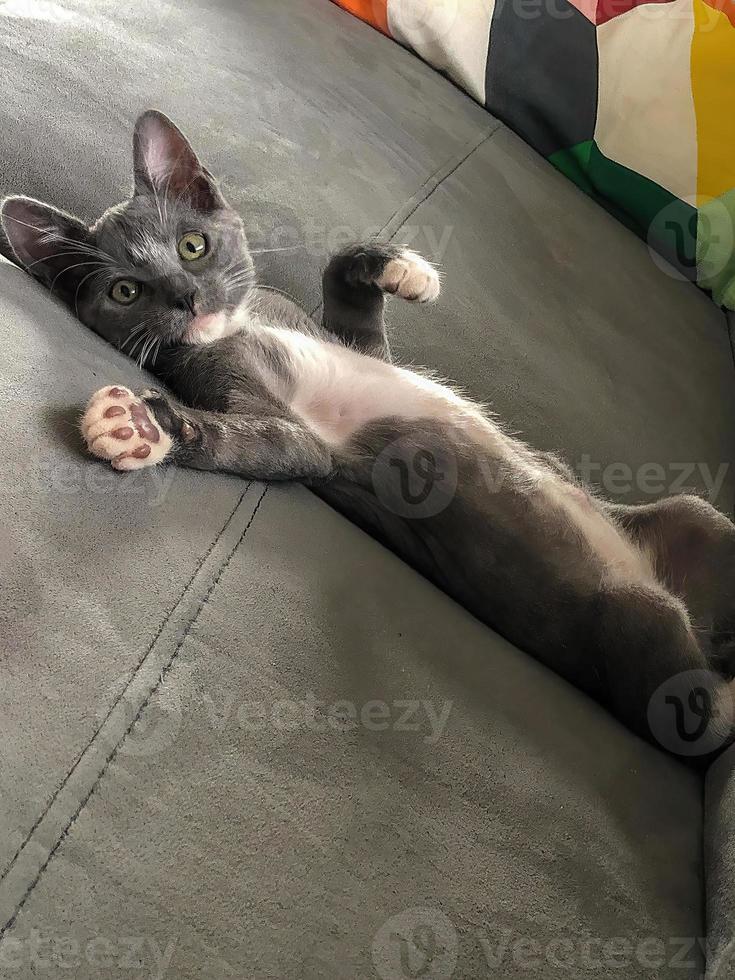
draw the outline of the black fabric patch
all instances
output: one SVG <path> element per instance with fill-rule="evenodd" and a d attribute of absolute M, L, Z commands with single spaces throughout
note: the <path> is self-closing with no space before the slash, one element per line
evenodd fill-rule
<path fill-rule="evenodd" d="M 491 25 L 486 76 L 486 108 L 545 156 L 593 138 L 596 124 L 598 89 L 598 51 L 595 25 L 566 0 L 497 0 Z"/>

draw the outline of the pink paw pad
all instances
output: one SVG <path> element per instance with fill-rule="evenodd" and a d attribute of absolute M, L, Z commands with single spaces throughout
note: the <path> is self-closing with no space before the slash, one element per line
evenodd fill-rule
<path fill-rule="evenodd" d="M 160 439 L 160 431 L 151 421 L 146 407 L 141 401 L 132 406 L 131 411 L 131 418 L 139 435 L 152 443 L 157 443 Z"/>
<path fill-rule="evenodd" d="M 132 438 L 134 434 L 134 430 L 129 427 L 121 427 L 113 430 L 110 434 L 113 437 L 120 440 L 126 440 Z"/>
<path fill-rule="evenodd" d="M 81 429 L 88 451 L 99 458 L 110 461 L 113 467 L 120 470 L 133 470 L 157 464 L 165 458 L 172 446 L 172 438 L 161 429 L 149 407 L 129 390 L 120 386 L 108 386 L 95 393 L 91 398 L 81 422 Z M 126 443 L 123 452 L 121 443 Z"/>

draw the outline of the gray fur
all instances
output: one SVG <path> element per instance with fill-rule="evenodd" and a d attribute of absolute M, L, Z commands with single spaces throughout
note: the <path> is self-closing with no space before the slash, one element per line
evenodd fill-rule
<path fill-rule="evenodd" d="M 176 439 L 172 459 L 181 465 L 234 472 L 250 478 L 302 481 L 384 542 L 487 623 L 610 708 L 634 730 L 671 748 L 658 728 L 652 732 L 649 708 L 661 683 L 690 670 L 708 673 L 716 696 L 706 719 L 718 726 L 718 738 L 698 753 L 701 760 L 733 738 L 725 678 L 731 677 L 735 629 L 735 526 L 703 501 L 685 496 L 644 508 L 616 508 L 584 492 L 590 506 L 652 553 L 661 588 L 605 585 L 605 565 L 523 472 L 529 461 L 569 487 L 575 479 L 564 463 L 508 438 L 503 453 L 486 452 L 462 416 L 412 421 L 390 416 L 366 425 L 338 450 L 329 445 L 263 383 L 264 374 L 278 379 L 278 390 L 289 393 L 297 371 L 285 344 L 255 328 L 258 321 L 309 333 L 324 344 L 344 343 L 368 356 L 391 360 L 384 320 L 384 294 L 376 284 L 387 263 L 399 254 L 396 247 L 373 243 L 346 249 L 332 259 L 323 276 L 324 312 L 321 326 L 286 298 L 254 284 L 253 264 L 241 222 L 178 130 L 159 113 L 148 112 L 137 123 L 134 141 L 135 192 L 130 200 L 108 211 L 89 229 L 70 216 L 26 198 L 7 198 L 2 207 L 3 226 L 20 262 L 108 341 L 137 354 L 178 397 L 149 392 L 144 396 L 160 425 Z M 401 489 L 392 476 L 407 475 L 420 454 L 456 467 L 456 484 L 438 485 L 430 513 L 402 514 Z M 245 328 L 205 346 L 183 344 L 195 301 L 198 312 L 239 311 Z M 192 270 L 176 260 L 175 244 L 184 231 L 201 230 L 211 245 L 210 255 Z M 126 276 L 143 284 L 141 299 L 128 308 L 110 299 L 110 284 Z M 381 486 L 375 484 L 382 457 L 393 454 Z"/>

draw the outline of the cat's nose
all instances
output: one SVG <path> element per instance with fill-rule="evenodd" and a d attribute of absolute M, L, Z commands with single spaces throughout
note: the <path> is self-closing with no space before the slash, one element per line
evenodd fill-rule
<path fill-rule="evenodd" d="M 195 289 L 183 296 L 182 301 L 183 306 L 187 309 L 194 315 L 196 315 L 196 304 L 197 294 Z"/>

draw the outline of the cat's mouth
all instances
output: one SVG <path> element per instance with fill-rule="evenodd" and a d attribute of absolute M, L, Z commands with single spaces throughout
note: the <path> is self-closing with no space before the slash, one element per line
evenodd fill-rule
<path fill-rule="evenodd" d="M 191 345 L 197 345 L 208 344 L 220 339 L 229 333 L 229 316 L 223 311 L 215 313 L 199 314 L 194 317 L 184 332 L 182 339 L 183 343 Z"/>

